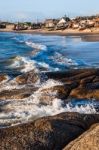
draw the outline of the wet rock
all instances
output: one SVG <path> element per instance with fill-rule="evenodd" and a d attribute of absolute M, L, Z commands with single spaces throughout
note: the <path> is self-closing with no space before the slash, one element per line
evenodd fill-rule
<path fill-rule="evenodd" d="M 74 70 L 63 72 L 49 72 L 42 74 L 46 76 L 47 76 L 48 79 L 51 79 L 60 81 L 63 85 L 57 85 L 53 87 L 47 88 L 47 87 L 41 91 L 41 99 L 40 97 L 41 102 L 45 102 L 44 103 L 48 101 L 49 102 L 45 104 L 47 104 L 55 98 L 65 99 L 70 98 L 85 98 L 83 99 L 89 98 L 87 99 L 94 98 L 99 99 L 99 69 L 76 69 L 78 70 Z M 29 85 L 30 84 L 35 85 L 40 79 L 41 78 L 39 74 L 34 72 L 35 71 L 30 71 L 30 72 L 23 74 L 17 77 L 16 76 L 16 81 L 19 85 Z M 28 96 L 32 94 L 33 93 L 31 89 L 31 91 L 29 91 L 28 86 L 25 89 L 25 91 L 19 90 L 19 95 L 17 90 L 4 91 L 0 92 L 0 98 L 4 98 L 5 97 L 10 98 L 12 97 L 17 98 L 18 94 L 20 98 L 23 98 Z M 52 94 L 55 93 L 56 91 L 56 94 Z M 3 78 L 2 76 L 1 79 Z M 5 96 L 4 94 L 5 92 Z M 14 95 L 15 93 L 15 97 Z M 10 93 L 12 94 L 9 94 Z"/>
<path fill-rule="evenodd" d="M 71 144 L 67 144 L 69 145 L 65 147 L 64 150 L 99 150 L 99 124 L 96 124 L 94 125 L 87 131 L 78 138 L 70 143 Z"/>
<path fill-rule="evenodd" d="M 26 87 L 28 88 L 15 89 L 9 90 L 5 90 L 1 92 L 0 93 L 0 99 L 4 100 L 11 99 L 23 99 L 28 97 L 34 93 L 37 89 L 38 88 L 31 87 L 33 88 Z"/>
<path fill-rule="evenodd" d="M 96 76 L 94 80 L 92 81 L 95 82 L 99 82 L 99 76 Z"/>
<path fill-rule="evenodd" d="M 84 78 L 81 80 L 80 81 L 80 85 L 82 86 L 86 85 L 86 84 L 91 82 L 95 79 L 95 75 L 93 76 Z"/>
<path fill-rule="evenodd" d="M 67 84 L 71 85 L 75 85 L 76 82 L 76 86 L 75 86 L 71 88 L 69 88 L 69 92 L 68 92 L 67 96 L 71 98 L 82 98 L 80 99 L 85 98 L 83 99 L 89 98 L 87 99 L 94 98 L 99 99 L 99 69 L 95 69 L 91 68 L 93 69 L 81 69 L 73 70 L 65 72 L 47 73 L 47 76 L 51 78 L 55 79 L 62 82 L 62 83 L 66 85 Z"/>
<path fill-rule="evenodd" d="M 36 83 L 39 79 L 39 75 L 33 71 L 30 71 L 30 72 L 20 75 L 17 77 L 16 76 L 16 81 L 17 83 L 22 85 L 23 84 L 31 84 Z"/>
<path fill-rule="evenodd" d="M 55 98 L 65 99 L 70 98 L 85 98 L 83 99 L 90 98 L 94 98 L 99 99 L 99 80 L 98 82 L 99 76 L 99 69 L 76 69 L 78 70 L 74 70 L 63 72 L 49 72 L 45 73 L 45 77 L 46 76 L 51 79 L 57 80 L 63 83 L 63 85 L 57 85 L 53 87 L 47 88 L 47 87 L 41 91 L 41 99 L 40 97 L 41 102 L 43 102 L 47 104 Z M 30 71 L 30 72 L 23 74 L 17 77 L 16 78 L 16 82 L 20 85 L 27 85 L 29 84 L 36 85 L 34 84 L 40 80 L 40 76 L 39 74 L 34 72 L 35 71 Z M 12 97 L 17 98 L 16 94 L 17 95 L 19 95 L 20 99 L 21 98 L 27 97 L 27 96 L 31 95 L 32 89 L 29 93 L 28 85 L 25 89 L 25 91 L 19 91 L 19 94 L 18 94 L 18 90 L 14 91 L 16 90 L 5 91 L 4 89 L 4 91 L 0 93 L 0 98 L 4 98 L 4 94 L 5 92 L 5 97 L 11 98 Z M 56 91 L 56 94 L 52 94 L 55 93 Z M 15 93 L 15 97 L 14 95 Z M 9 94 L 10 93 L 12 94 Z"/>
<path fill-rule="evenodd" d="M 42 89 L 40 92 L 39 99 L 41 103 L 46 104 L 51 104 L 54 100 L 56 98 L 62 99 L 66 99 L 70 92 L 70 87 L 68 86 L 62 85 L 58 85 L 60 86 L 55 86 L 50 88 Z"/>
<path fill-rule="evenodd" d="M 0 83 L 8 79 L 8 76 L 5 74 L 0 74 Z"/>
<path fill-rule="evenodd" d="M 48 75 L 48 78 L 56 79 L 57 80 L 65 79 L 68 80 L 66 79 L 71 80 L 75 80 L 73 79 L 78 80 L 80 80 L 86 77 L 90 76 L 95 75 L 99 76 L 99 70 L 97 69 L 91 68 L 93 69 L 77 69 L 68 71 L 64 71 L 63 73 L 63 71 L 59 72 L 49 72 L 45 73 L 46 75 L 47 77 Z"/>
<path fill-rule="evenodd" d="M 15 150 L 13 149 L 20 150 L 60 150 L 63 148 L 70 142 L 76 138 L 80 135 L 86 130 L 93 124 L 99 122 L 99 115 L 87 115 L 75 113 L 63 113 L 58 115 L 50 117 L 44 117 L 35 121 L 34 122 L 20 125 L 13 126 L 8 128 L 1 128 L 0 131 L 0 149 L 5 150 Z"/>
<path fill-rule="evenodd" d="M 90 84 L 86 84 L 85 86 L 80 85 L 79 87 L 72 90 L 70 94 L 71 97 L 76 98 L 80 98 L 83 99 L 81 98 L 88 99 L 92 98 L 99 99 L 99 83 L 96 84 L 92 83 L 88 83 Z"/>
<path fill-rule="evenodd" d="M 75 83 L 66 85 L 59 85 L 49 88 L 43 89 L 40 91 L 40 95 L 39 96 L 40 102 L 42 102 L 44 104 L 51 104 L 52 100 L 53 102 L 55 98 L 61 99 L 66 101 L 66 100 L 70 93 L 72 89 L 73 88 L 77 86 L 77 85 L 76 81 Z"/>
<path fill-rule="evenodd" d="M 95 77 L 98 73 L 98 70 L 92 69 L 88 70 L 84 69 L 86 70 L 83 70 L 83 72 L 77 74 L 77 75 L 70 77 L 70 79 L 74 81 L 75 80 L 80 80 L 81 81 L 83 79 L 87 79 L 93 77 L 95 74 Z M 90 80 L 89 81 L 90 83 Z"/>

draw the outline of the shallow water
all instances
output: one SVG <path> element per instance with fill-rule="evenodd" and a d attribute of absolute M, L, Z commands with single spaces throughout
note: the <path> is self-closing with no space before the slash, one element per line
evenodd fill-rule
<path fill-rule="evenodd" d="M 67 36 L 56 36 L 36 35 L 28 34 L 6 33 L 0 33 L 0 73 L 5 73 L 9 76 L 6 81 L 0 84 L 0 91 L 7 90 L 20 89 L 28 85 L 19 86 L 15 81 L 15 77 L 19 75 L 33 70 L 38 73 L 49 71 L 63 71 L 71 69 L 96 67 L 97 69 L 99 66 L 99 42 L 90 42 L 82 41 L 82 38 L 78 36 L 73 37 L 71 36 L 65 37 Z M 91 113 L 98 113 L 98 108 L 99 104 L 94 100 L 76 100 L 69 100 L 69 103 L 64 103 L 62 100 L 55 97 L 57 95 L 57 91 L 47 93 L 47 97 L 53 102 L 46 105 L 39 103 L 42 96 L 42 89 L 45 90 L 48 88 L 53 87 L 58 85 L 62 85 L 62 83 L 54 80 L 48 79 L 47 80 L 43 73 L 43 79 L 38 79 L 34 86 L 38 88 L 38 90 L 28 98 L 18 100 L 16 99 L 12 99 L 0 100 L 0 126 L 2 127 L 7 125 L 11 125 L 36 119 L 36 118 L 44 116 L 53 115 L 63 112 L 77 112 L 90 114 Z"/>
<path fill-rule="evenodd" d="M 55 36 L 35 35 L 27 34 L 7 33 L 0 33 L 0 72 L 6 72 L 10 73 L 14 71 L 13 70 L 17 72 L 26 72 L 34 68 L 35 67 L 39 68 L 40 71 L 49 71 L 64 70 L 73 68 L 98 67 L 99 65 L 99 42 L 86 42 L 81 40 L 81 37 L 76 36 L 78 37 L 67 36 L 69 37 L 63 36 Z"/>

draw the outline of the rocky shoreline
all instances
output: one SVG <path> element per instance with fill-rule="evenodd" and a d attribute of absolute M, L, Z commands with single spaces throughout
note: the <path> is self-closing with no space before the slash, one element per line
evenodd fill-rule
<path fill-rule="evenodd" d="M 60 150 L 65 147 L 68 143 L 76 138 L 89 128 L 92 124 L 99 122 L 99 115 L 86 115 L 75 113 L 64 113 L 51 117 L 45 117 L 37 120 L 31 123 L 19 125 L 12 127 L 4 129 L 0 129 L 0 149 L 4 150 L 6 149 L 11 150 L 15 149 L 20 150 L 26 149 L 25 150 L 49 150 Z"/>
<path fill-rule="evenodd" d="M 20 150 L 63 150 L 61 149 L 68 150 L 82 150 L 84 149 L 89 150 L 99 149 L 98 139 L 99 133 L 99 124 L 95 124 L 99 122 L 99 113 L 93 114 L 83 114 L 75 112 L 66 112 L 55 115 L 42 117 L 33 120 L 32 119 L 26 122 L 20 124 L 19 120 L 15 123 L 17 124 L 3 123 L 0 122 L 1 129 L 0 127 L 0 149 L 3 150 L 15 150 L 13 149 Z M 0 96 L 1 102 L 7 102 L 0 105 L 0 112 L 5 112 L 9 113 L 13 109 L 12 105 L 8 107 L 9 100 L 14 102 L 15 101 L 20 103 L 25 101 L 24 100 L 31 96 L 36 92 L 36 94 L 39 93 L 39 105 L 45 105 L 43 106 L 52 105 L 55 99 L 60 99 L 63 101 L 62 105 L 64 105 L 74 98 L 76 100 L 81 99 L 90 101 L 97 101 L 98 103 L 99 97 L 99 69 L 91 68 L 87 69 L 78 69 L 62 72 L 47 72 L 39 73 L 32 71 L 19 75 L 13 79 L 13 83 L 10 78 L 6 83 L 7 78 L 7 74 L 0 74 Z M 50 87 L 43 86 L 43 88 L 39 88 L 36 85 L 38 80 L 42 82 L 49 80 L 49 84 L 53 80 L 60 84 L 48 85 Z M 7 89 L 6 85 L 10 83 L 11 88 Z M 18 87 L 13 86 L 14 82 Z M 96 146 L 97 143 L 97 148 Z"/>

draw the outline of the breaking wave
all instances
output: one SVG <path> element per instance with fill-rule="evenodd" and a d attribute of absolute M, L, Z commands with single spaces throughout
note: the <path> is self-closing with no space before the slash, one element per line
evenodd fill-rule
<path fill-rule="evenodd" d="M 63 103 L 63 101 L 59 99 L 54 99 L 54 100 L 51 105 L 41 105 L 37 99 L 30 98 L 32 99 L 29 99 L 17 101 L 8 102 L 8 104 L 6 104 L 7 109 L 7 113 L 5 112 L 1 112 L 0 115 L 0 124 L 7 124 L 14 125 L 18 123 L 23 123 L 28 121 L 32 121 L 38 118 L 45 116 L 52 116 L 60 113 L 67 112 L 77 112 L 85 114 L 97 114 L 97 113 L 93 105 L 89 104 L 91 105 L 88 104 L 84 106 L 76 106 L 74 107 L 69 103 L 64 106 Z"/>
<path fill-rule="evenodd" d="M 51 57 L 55 62 L 59 64 L 63 64 L 67 66 L 78 66 L 78 63 L 70 58 L 67 58 L 60 53 L 56 52 L 54 55 L 54 56 Z"/>
<path fill-rule="evenodd" d="M 67 112 L 77 112 L 85 114 L 97 114 L 97 112 L 93 104 L 94 103 L 86 103 L 83 105 L 75 105 L 75 106 L 70 102 L 66 103 L 61 99 L 56 98 L 57 92 L 58 91 L 51 91 L 47 92 L 47 96 L 49 96 L 49 99 L 45 99 L 45 101 L 50 100 L 52 101 L 50 102 L 52 103 L 44 104 L 41 102 L 41 98 L 44 93 L 42 92 L 49 88 L 62 85 L 62 83 L 51 79 L 50 79 L 46 81 L 47 82 L 41 84 L 36 92 L 29 97 L 24 99 L 16 100 L 18 99 L 10 100 L 1 101 L 0 104 L 0 105 L 4 106 L 6 102 L 6 107 L 4 107 L 4 109 L 0 114 L 0 126 L 4 126 L 15 125 L 20 123 L 24 123 L 30 121 L 32 121 L 38 118 L 45 116 L 52 116 L 60 113 Z"/>
<path fill-rule="evenodd" d="M 94 104 L 93 103 L 86 103 L 79 105 L 78 106 L 77 101 L 75 105 L 70 101 L 66 100 L 62 100 L 58 95 L 59 95 L 57 88 L 52 88 L 54 87 L 63 86 L 62 83 L 48 78 L 45 74 L 43 75 L 42 71 L 57 71 L 69 69 L 73 68 L 85 67 L 83 62 L 87 62 L 87 67 L 96 65 L 98 68 L 99 64 L 98 61 L 97 44 L 95 48 L 91 48 L 93 45 L 86 47 L 86 43 L 74 44 L 72 41 L 73 38 L 66 40 L 70 40 L 70 46 L 66 45 L 67 41 L 64 41 L 65 45 L 62 44 L 65 39 L 57 37 L 54 41 L 54 37 L 47 36 L 43 37 L 38 37 L 27 35 L 23 35 L 18 34 L 17 36 L 11 38 L 10 40 L 7 34 L 7 40 L 3 39 L 1 46 L 1 51 L 0 60 L 1 58 L 0 67 L 0 71 L 7 72 L 9 76 L 4 80 L 0 84 L 1 98 L 3 94 L 3 97 L 0 101 L 0 127 L 4 125 L 14 125 L 18 123 L 22 123 L 37 119 L 38 118 L 44 116 L 52 116 L 64 112 L 77 112 L 87 114 L 96 114 L 98 113 Z M 25 83 L 22 85 L 15 80 L 17 69 L 19 74 L 23 72 L 23 74 L 32 70 L 35 72 L 40 74 L 41 76 L 37 78 L 37 83 L 30 84 L 32 78 L 29 83 Z M 19 91 L 23 88 L 22 94 L 25 94 L 24 90 L 30 88 L 30 92 L 31 96 L 26 93 L 27 98 L 22 99 L 20 97 L 13 99 L 9 99 L 9 94 L 11 90 Z M 84 47 L 84 49 L 88 49 L 87 53 L 90 57 L 86 58 L 86 57 L 82 51 L 82 44 Z M 77 62 L 76 55 L 78 52 L 78 60 L 81 60 Z M 33 86 L 37 90 L 33 91 Z M 68 55 L 70 49 L 71 49 L 71 53 Z M 92 54 L 94 49 L 94 55 Z M 14 80 L 13 78 L 14 73 Z M 2 61 L 5 60 L 5 62 Z M 31 41 L 36 41 L 34 42 Z M 12 57 L 15 56 L 17 57 Z"/>
<path fill-rule="evenodd" d="M 38 43 L 34 43 L 30 41 L 26 41 L 25 44 L 35 49 L 46 50 L 47 50 L 47 46 L 45 45 L 40 44 Z"/>
<path fill-rule="evenodd" d="M 14 58 L 13 61 L 13 62 L 9 67 L 13 69 L 20 69 L 20 72 L 25 73 L 23 72 L 28 72 L 32 70 L 35 70 L 35 72 L 38 72 L 38 69 L 37 69 L 35 61 L 30 59 L 26 57 L 24 57 L 18 56 Z"/>

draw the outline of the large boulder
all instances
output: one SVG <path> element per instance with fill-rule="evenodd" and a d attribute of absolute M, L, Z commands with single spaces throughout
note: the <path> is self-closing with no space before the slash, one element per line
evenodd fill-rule
<path fill-rule="evenodd" d="M 51 102 L 53 102 L 55 98 L 62 99 L 65 103 L 67 101 L 67 97 L 68 97 L 71 91 L 71 89 L 77 86 L 77 83 L 72 83 L 74 84 L 68 84 L 53 86 L 49 88 L 45 88 L 40 90 L 39 92 L 38 90 L 39 94 L 39 99 L 41 103 L 46 104 L 51 104 Z"/>
<path fill-rule="evenodd" d="M 8 78 L 9 77 L 5 74 L 0 74 L 0 83 L 1 83 L 7 80 Z"/>
<path fill-rule="evenodd" d="M 39 79 L 39 74 L 32 70 L 32 71 L 25 73 L 16 77 L 16 82 L 21 85 L 26 84 L 33 84 L 34 83 L 35 84 L 40 78 Z"/>
<path fill-rule="evenodd" d="M 91 68 L 93 69 L 81 69 L 73 70 L 65 72 L 56 72 L 52 73 L 50 72 L 45 74 L 48 76 L 48 77 L 56 80 L 60 81 L 66 85 L 70 84 L 68 85 L 72 86 L 70 85 L 75 85 L 76 82 L 76 86 L 71 87 L 68 95 L 68 97 L 75 98 L 87 99 L 94 98 L 99 99 L 99 69 L 95 69 Z"/>
<path fill-rule="evenodd" d="M 6 100 L 11 99 L 9 100 L 14 99 L 18 99 L 16 100 L 21 99 L 23 99 L 28 97 L 32 95 L 37 89 L 38 88 L 32 87 L 28 87 L 30 86 L 23 88 L 19 89 L 5 90 L 1 91 L 0 94 L 0 99 L 2 100 Z"/>
<path fill-rule="evenodd" d="M 50 117 L 44 117 L 33 122 L 25 124 L 18 125 L 6 128 L 1 128 L 0 131 L 0 149 L 3 150 L 46 150 L 60 150 L 63 148 L 70 142 L 76 138 L 89 128 L 92 124 L 99 122 L 99 115 L 88 115 L 76 113 L 63 113 L 58 115 Z"/>
<path fill-rule="evenodd" d="M 80 137 L 73 141 L 69 144 L 67 144 L 69 145 L 65 147 L 64 150 L 99 150 L 99 123 L 94 125 L 93 125 L 90 129 L 81 135 Z"/>

